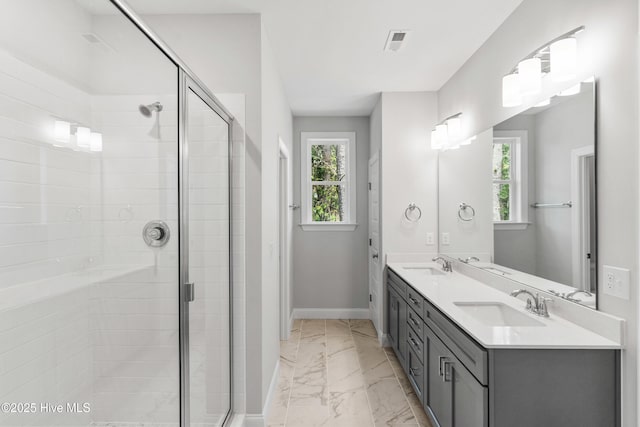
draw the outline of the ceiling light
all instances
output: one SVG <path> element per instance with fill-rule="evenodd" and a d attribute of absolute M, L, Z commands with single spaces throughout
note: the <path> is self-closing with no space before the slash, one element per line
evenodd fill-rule
<path fill-rule="evenodd" d="M 520 93 L 523 95 L 534 95 L 540 93 L 542 86 L 542 68 L 541 59 L 537 57 L 526 59 L 518 63 L 518 71 L 520 87 Z"/>
<path fill-rule="evenodd" d="M 520 93 L 520 86 L 519 75 L 514 73 L 504 76 L 502 82 L 502 95 L 503 99 L 502 101 L 503 107 L 514 107 L 518 106 L 522 104 L 522 97 Z"/>
<path fill-rule="evenodd" d="M 550 45 L 550 62 L 552 78 L 556 81 L 565 81 L 570 80 L 576 77 L 578 64 L 577 55 L 577 40 L 573 36 L 556 41 Z"/>

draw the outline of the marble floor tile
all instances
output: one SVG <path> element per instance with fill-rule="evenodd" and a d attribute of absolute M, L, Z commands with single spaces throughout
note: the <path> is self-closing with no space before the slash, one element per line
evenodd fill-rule
<path fill-rule="evenodd" d="M 295 319 L 289 340 L 281 342 L 280 374 L 279 380 L 267 422 L 267 427 L 432 427 L 421 405 L 392 349 L 380 347 L 377 335 L 372 323 L 367 320 L 301 320 Z"/>
<path fill-rule="evenodd" d="M 396 378 L 375 382 L 367 387 L 367 393 L 372 410 L 374 421 L 376 426 L 389 426 L 412 425 L 417 425 L 417 421 L 414 416 L 406 397 Z"/>
<path fill-rule="evenodd" d="M 339 320 L 333 319 L 327 319 L 326 322 L 326 336 L 346 336 L 350 337 L 351 335 L 349 320 L 337 319 Z"/>
<path fill-rule="evenodd" d="M 333 355 L 328 358 L 328 384 L 330 392 L 347 392 L 357 390 L 363 388 L 364 384 L 364 377 L 361 370 L 358 355 L 355 349 L 349 349 Z"/>
<path fill-rule="evenodd" d="M 322 342 L 326 341 L 326 320 L 308 319 L 304 319 L 301 324 L 300 343 L 309 343 Z"/>
<path fill-rule="evenodd" d="M 378 334 L 373 324 L 370 320 L 364 319 L 358 319 L 349 321 L 351 330 L 354 333 L 358 333 L 360 334 L 377 338 Z"/>
<path fill-rule="evenodd" d="M 286 423 L 285 426 L 298 427 L 322 427 L 331 425 L 331 416 L 328 406 L 318 406 L 311 408 L 307 406 L 298 406 L 291 404 L 288 411 Z"/>

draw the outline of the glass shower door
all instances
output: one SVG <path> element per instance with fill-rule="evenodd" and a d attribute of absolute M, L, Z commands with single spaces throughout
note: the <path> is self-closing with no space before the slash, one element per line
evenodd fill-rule
<path fill-rule="evenodd" d="M 188 242 L 184 243 L 187 249 L 188 269 L 185 283 L 193 283 L 193 292 L 187 288 L 185 307 L 188 326 L 188 392 L 189 421 L 191 425 L 206 426 L 221 426 L 229 414 L 231 404 L 230 267 L 229 124 L 215 112 L 213 103 L 198 87 L 187 82 L 185 106 L 186 126 L 185 144 L 183 154 L 183 172 L 188 190 L 187 214 Z"/>

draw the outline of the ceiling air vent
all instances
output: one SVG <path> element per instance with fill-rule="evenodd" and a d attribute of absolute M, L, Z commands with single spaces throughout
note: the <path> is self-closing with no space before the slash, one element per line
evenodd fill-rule
<path fill-rule="evenodd" d="M 408 36 L 409 31 L 405 30 L 393 30 L 389 32 L 389 33 L 384 49 L 386 51 L 393 51 L 395 52 L 400 50 L 403 46 Z"/>

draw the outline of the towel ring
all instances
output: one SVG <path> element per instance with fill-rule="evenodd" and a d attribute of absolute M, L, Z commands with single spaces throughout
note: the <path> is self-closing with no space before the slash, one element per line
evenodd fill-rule
<path fill-rule="evenodd" d="M 475 216 L 476 213 L 474 208 L 470 205 L 464 202 L 463 202 L 459 204 L 458 217 L 463 221 L 467 222 L 472 221 Z M 471 210 L 471 216 L 463 216 L 463 212 L 467 212 L 467 209 Z"/>
<path fill-rule="evenodd" d="M 422 213 L 421 209 L 414 203 L 410 203 L 406 209 L 405 210 L 405 216 L 408 221 L 412 222 L 416 222 L 421 219 Z M 418 216 L 413 218 L 409 216 L 411 212 L 415 211 L 416 209 L 418 212 Z"/>

